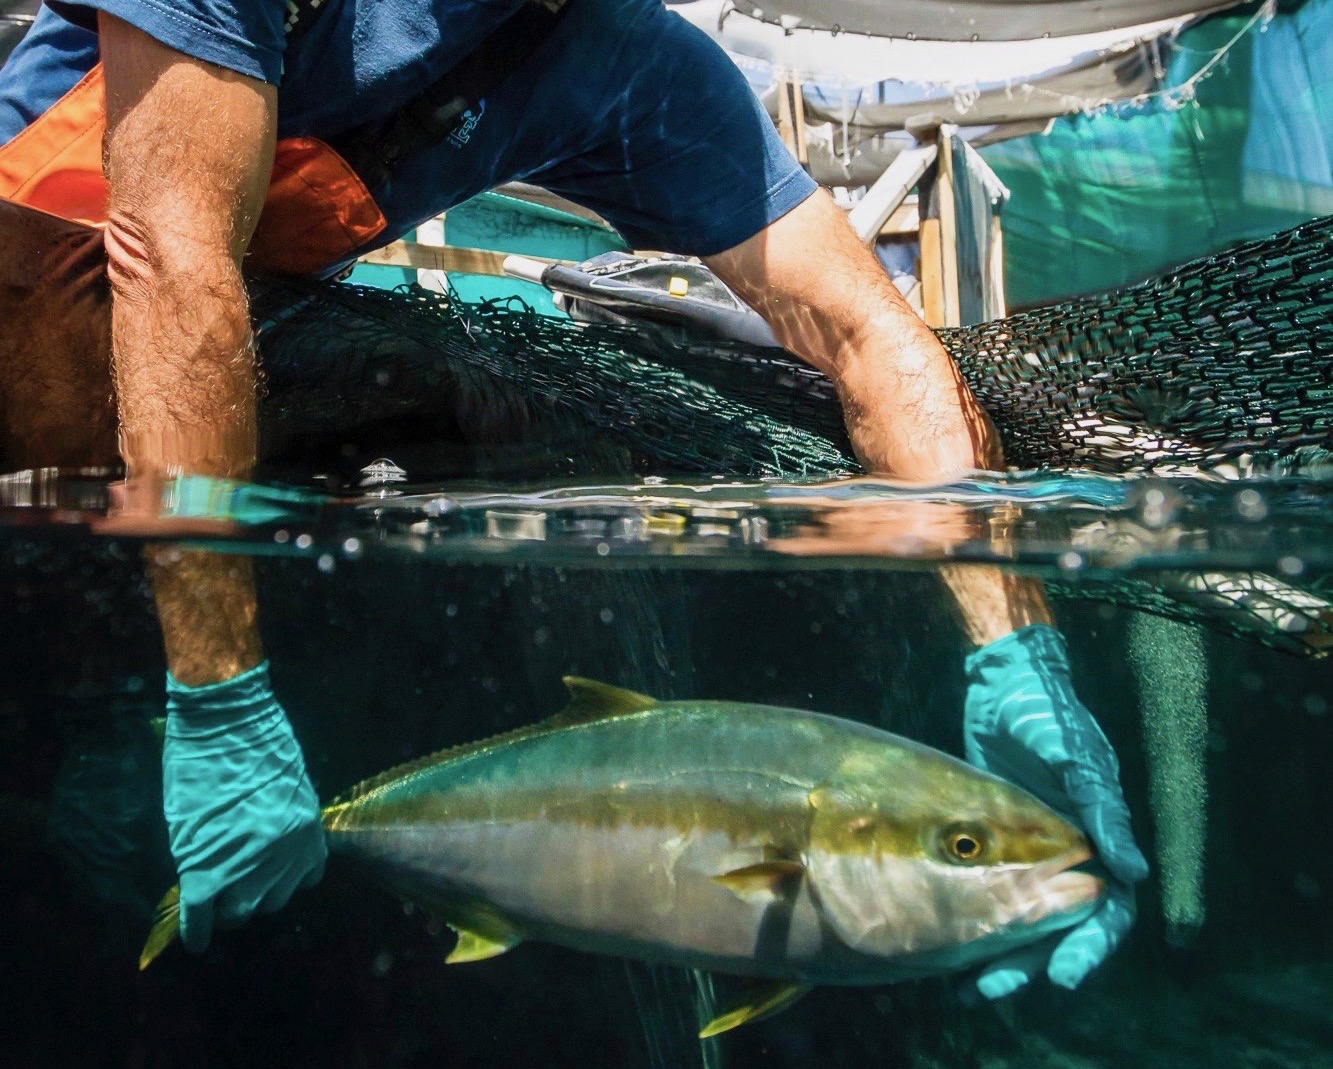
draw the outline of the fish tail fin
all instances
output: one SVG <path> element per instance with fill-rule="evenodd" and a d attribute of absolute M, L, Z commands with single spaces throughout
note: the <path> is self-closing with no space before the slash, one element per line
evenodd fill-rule
<path fill-rule="evenodd" d="M 145 970 L 179 936 L 179 885 L 175 885 L 167 892 L 158 904 L 154 921 L 139 959 L 139 970 Z"/>

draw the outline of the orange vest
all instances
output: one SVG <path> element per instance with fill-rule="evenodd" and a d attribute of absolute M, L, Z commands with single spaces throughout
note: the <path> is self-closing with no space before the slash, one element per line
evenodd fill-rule
<path fill-rule="evenodd" d="M 277 141 L 273 171 L 263 210 L 250 246 L 248 262 L 261 269 L 284 274 L 311 275 L 334 265 L 381 233 L 387 224 L 384 216 L 360 178 L 332 148 L 315 138 L 290 138 Z M 0 149 L 0 197 L 74 221 L 101 227 L 106 222 L 108 186 L 102 167 L 102 144 L 105 131 L 105 97 L 102 66 L 98 64 L 47 111 Z"/>

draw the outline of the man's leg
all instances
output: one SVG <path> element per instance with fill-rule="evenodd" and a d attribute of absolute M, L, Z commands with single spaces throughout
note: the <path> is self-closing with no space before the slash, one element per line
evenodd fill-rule
<path fill-rule="evenodd" d="M 0 460 L 6 468 L 111 464 L 116 458 L 115 412 L 110 367 L 110 294 L 106 279 L 106 260 L 100 232 L 0 200 Z"/>

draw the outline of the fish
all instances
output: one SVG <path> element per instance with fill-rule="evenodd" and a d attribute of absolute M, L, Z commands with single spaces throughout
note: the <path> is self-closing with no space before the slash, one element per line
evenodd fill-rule
<path fill-rule="evenodd" d="M 709 1037 L 783 1009 L 816 985 L 875 985 L 967 969 L 1087 918 L 1106 891 L 1101 878 L 1077 868 L 1093 856 L 1083 832 L 1031 794 L 941 751 L 856 721 L 808 711 L 729 701 L 662 700 L 594 681 L 566 676 L 571 698 L 563 712 L 541 723 L 427 756 L 371 778 L 337 798 L 321 811 L 331 853 L 354 860 L 370 879 L 435 916 L 458 934 L 448 963 L 482 962 L 529 940 L 748 978 L 741 995 L 700 1031 Z M 177 888 L 164 897 L 139 964 L 145 968 L 177 937 Z"/>

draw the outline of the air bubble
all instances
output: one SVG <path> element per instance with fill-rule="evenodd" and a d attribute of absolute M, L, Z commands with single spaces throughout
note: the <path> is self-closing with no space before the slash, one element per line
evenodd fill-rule
<path fill-rule="evenodd" d="M 1245 489 L 1237 495 L 1235 507 L 1237 512 L 1242 518 L 1253 522 L 1261 520 L 1268 514 L 1268 507 L 1261 494 L 1253 489 Z"/>

